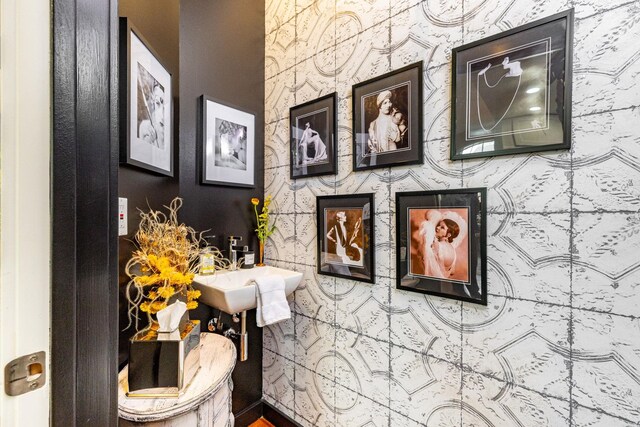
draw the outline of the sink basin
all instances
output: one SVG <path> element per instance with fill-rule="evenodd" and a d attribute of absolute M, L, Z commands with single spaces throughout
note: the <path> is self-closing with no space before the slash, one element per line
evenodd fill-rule
<path fill-rule="evenodd" d="M 274 275 L 279 275 L 283 277 L 285 282 L 285 294 L 288 296 L 294 292 L 302 280 L 302 273 L 270 266 L 265 266 L 226 272 L 218 272 L 214 275 L 196 275 L 193 282 L 193 287 L 202 292 L 199 301 L 230 314 L 236 313 L 255 308 L 256 304 L 256 286 L 254 281 L 256 277 Z"/>

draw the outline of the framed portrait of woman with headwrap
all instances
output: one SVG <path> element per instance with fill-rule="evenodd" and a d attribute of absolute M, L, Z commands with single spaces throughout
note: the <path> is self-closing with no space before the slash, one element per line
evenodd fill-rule
<path fill-rule="evenodd" d="M 317 261 L 318 273 L 331 276 L 346 278 L 353 280 L 374 283 L 374 193 L 349 195 L 323 196 L 317 196 L 317 220 L 318 252 Z"/>
<path fill-rule="evenodd" d="M 451 159 L 455 160 L 570 148 L 571 138 L 571 102 L 573 9 L 476 41 L 454 48 L 452 52 Z"/>
<path fill-rule="evenodd" d="M 422 61 L 355 85 L 352 87 L 353 110 L 353 170 L 361 170 L 423 163 L 422 118 Z"/>
<path fill-rule="evenodd" d="M 397 288 L 487 305 L 486 256 L 486 187 L 437 191 L 403 192 L 396 193 L 397 249 Z"/>

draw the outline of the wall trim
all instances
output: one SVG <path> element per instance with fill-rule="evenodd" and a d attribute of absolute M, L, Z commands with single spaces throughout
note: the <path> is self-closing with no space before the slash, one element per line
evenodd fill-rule
<path fill-rule="evenodd" d="M 241 427 L 248 426 L 262 416 L 262 406 L 263 402 L 262 400 L 258 400 L 245 408 L 237 414 L 234 414 L 235 418 L 235 427 Z"/>
<path fill-rule="evenodd" d="M 235 415 L 235 427 L 247 427 L 257 420 L 262 417 L 273 424 L 278 427 L 302 427 L 302 425 L 296 422 L 272 405 L 263 399 L 255 402 Z"/>
<path fill-rule="evenodd" d="M 117 0 L 98 2 L 91 0 L 54 0 L 52 22 L 52 87 L 53 144 L 52 149 L 52 272 L 51 295 L 52 328 L 51 367 L 51 424 L 55 426 L 117 426 L 117 409 L 117 309 L 118 248 L 117 243 L 117 140 L 117 42 Z"/>
<path fill-rule="evenodd" d="M 302 427 L 302 425 L 296 422 L 266 401 L 263 400 L 263 417 L 270 422 L 276 426 L 281 427 Z"/>

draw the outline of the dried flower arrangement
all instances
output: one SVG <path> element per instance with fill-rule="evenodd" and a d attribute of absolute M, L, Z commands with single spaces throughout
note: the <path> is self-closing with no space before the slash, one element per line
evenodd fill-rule
<path fill-rule="evenodd" d="M 141 220 L 134 242 L 137 247 L 125 267 L 125 271 L 130 280 L 127 285 L 126 294 L 129 304 L 129 327 L 133 324 L 138 331 L 138 311 L 147 313 L 149 324 L 148 328 L 154 329 L 154 317 L 157 312 L 167 307 L 170 299 L 178 294 L 186 298 L 187 309 L 192 310 L 198 306 L 197 300 L 201 293 L 191 286 L 193 279 L 199 268 L 200 245 L 203 241 L 202 233 L 198 233 L 192 228 L 178 222 L 177 213 L 182 205 L 182 199 L 176 197 L 167 207 L 168 215 L 151 209 L 147 212 L 140 211 Z M 217 266 L 224 270 L 229 262 L 223 258 L 219 250 L 211 248 Z"/>

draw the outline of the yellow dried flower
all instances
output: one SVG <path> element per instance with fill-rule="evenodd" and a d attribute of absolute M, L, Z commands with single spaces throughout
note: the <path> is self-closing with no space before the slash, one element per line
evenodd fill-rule
<path fill-rule="evenodd" d="M 150 313 L 154 314 L 163 309 L 167 307 L 167 302 L 165 301 L 155 301 L 151 303 Z"/>
<path fill-rule="evenodd" d="M 201 291 L 197 290 L 189 290 L 187 293 L 187 299 L 188 301 L 192 301 L 198 299 L 201 295 Z"/>
<path fill-rule="evenodd" d="M 150 306 L 152 305 L 148 302 L 142 302 L 139 307 L 141 311 L 146 312 L 148 313 L 150 310 Z"/>
<path fill-rule="evenodd" d="M 175 294 L 175 290 L 173 286 L 161 286 L 163 287 L 159 287 L 157 291 L 159 296 L 164 299 L 168 299 L 169 298 Z"/>
<path fill-rule="evenodd" d="M 156 274 L 151 274 L 153 275 L 143 276 L 137 276 L 133 279 L 135 283 L 141 286 L 145 286 L 154 285 L 160 283 L 161 283 L 162 280 L 160 276 Z"/>
<path fill-rule="evenodd" d="M 186 305 L 188 310 L 192 310 L 198 307 L 198 302 L 196 301 L 188 301 Z"/>

